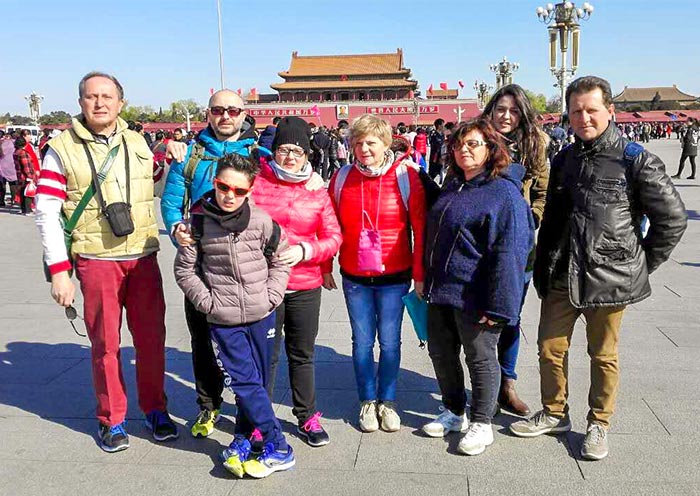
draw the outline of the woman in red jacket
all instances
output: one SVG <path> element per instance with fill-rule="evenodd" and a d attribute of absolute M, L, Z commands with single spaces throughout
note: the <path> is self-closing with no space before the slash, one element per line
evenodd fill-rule
<path fill-rule="evenodd" d="M 19 137 L 14 141 L 15 150 L 13 154 L 13 158 L 15 166 L 17 178 L 17 187 L 19 192 L 21 213 L 26 215 L 32 213 L 31 205 L 34 198 L 25 196 L 25 190 L 28 184 L 36 180 L 36 170 L 30 155 L 26 151 L 27 142 L 23 137 Z"/>
<path fill-rule="evenodd" d="M 392 130 L 388 123 L 373 115 L 364 115 L 353 122 L 350 136 L 356 162 L 342 169 L 333 176 L 329 190 L 335 204 L 343 235 L 343 243 L 340 250 L 340 262 L 344 293 L 352 330 L 353 362 L 360 403 L 359 425 L 362 431 L 371 432 L 381 428 L 389 433 L 400 429 L 400 420 L 395 404 L 397 378 L 400 366 L 401 326 L 404 306 L 401 298 L 407 293 L 413 279 L 417 293 L 422 296 L 424 274 L 422 258 L 425 221 L 425 196 L 415 163 L 408 167 L 391 152 Z M 375 374 L 373 351 L 377 333 L 380 347 L 379 366 Z M 402 194 L 399 185 L 407 176 L 410 189 Z"/>
<path fill-rule="evenodd" d="M 298 433 L 313 447 L 328 444 L 329 438 L 319 421 L 321 414 L 316 411 L 314 367 L 314 348 L 319 326 L 321 290 L 325 278 L 331 277 L 332 258 L 337 252 L 342 240 L 340 228 L 327 191 L 322 187 L 313 191 L 306 188 L 313 171 L 308 159 L 310 148 L 310 130 L 308 124 L 298 117 L 286 117 L 279 123 L 272 146 L 274 160 L 263 161 L 261 173 L 255 181 L 252 197 L 256 205 L 266 211 L 286 232 L 290 246 L 280 258 L 293 267 L 283 303 L 277 309 L 275 346 L 267 390 L 272 393 L 282 338 L 283 329 L 295 415 L 298 420 Z"/>

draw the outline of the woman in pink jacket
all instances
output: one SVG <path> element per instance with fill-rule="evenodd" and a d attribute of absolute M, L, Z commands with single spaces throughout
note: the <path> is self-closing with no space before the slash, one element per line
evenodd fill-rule
<path fill-rule="evenodd" d="M 322 446 L 329 443 L 328 435 L 319 422 L 321 413 L 316 411 L 314 367 L 314 354 L 315 340 L 318 333 L 321 296 L 321 285 L 332 290 L 332 258 L 337 252 L 342 240 L 341 231 L 329 195 L 324 187 L 310 192 L 306 184 L 313 172 L 308 156 L 310 149 L 310 130 L 308 124 L 298 117 L 286 117 L 279 123 L 272 146 L 273 160 L 263 161 L 261 174 L 256 179 L 252 194 L 255 204 L 267 212 L 288 234 L 289 248 L 281 254 L 281 259 L 293 267 L 284 300 L 277 310 L 275 346 L 268 389 L 271 395 L 273 389 L 283 330 L 288 361 L 294 413 L 298 420 L 298 432 L 310 446 Z"/>

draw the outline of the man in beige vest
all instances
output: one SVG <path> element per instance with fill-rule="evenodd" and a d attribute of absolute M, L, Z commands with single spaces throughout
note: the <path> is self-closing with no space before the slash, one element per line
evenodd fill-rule
<path fill-rule="evenodd" d="M 98 435 L 101 448 L 108 452 L 122 451 L 130 446 L 124 420 L 127 410 L 127 399 L 120 358 L 120 332 L 124 308 L 136 353 L 136 369 L 139 403 L 154 438 L 159 441 L 178 438 L 178 429 L 168 415 L 164 387 L 165 306 L 161 276 L 156 256 L 159 249 L 158 230 L 153 200 L 152 155 L 141 135 L 127 129 L 127 123 L 118 116 L 124 103 L 123 88 L 115 76 L 92 71 L 79 82 L 79 103 L 82 113 L 72 121 L 72 127 L 50 141 L 37 191 L 36 221 L 41 235 L 45 261 L 51 276 L 51 294 L 56 302 L 71 312 L 75 293 L 70 271 L 74 266 L 84 301 L 84 320 L 92 347 L 92 370 L 97 401 Z M 87 204 L 72 233 L 72 243 L 69 254 L 64 241 L 62 222 L 70 218 L 86 192 L 96 183 L 100 181 L 99 192 Z M 105 179 L 96 179 L 100 170 Z"/>

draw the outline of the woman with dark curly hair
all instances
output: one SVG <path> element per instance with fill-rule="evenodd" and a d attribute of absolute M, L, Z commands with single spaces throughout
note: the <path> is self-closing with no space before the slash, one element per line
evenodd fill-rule
<path fill-rule="evenodd" d="M 534 225 L 530 211 L 521 194 L 524 166 L 512 164 L 508 151 L 501 137 L 489 120 L 481 118 L 461 124 L 454 130 L 449 143 L 449 165 L 451 169 L 439 198 L 430 211 L 426 225 L 427 229 L 425 261 L 428 310 L 428 348 L 441 392 L 445 410 L 437 419 L 425 425 L 422 430 L 431 437 L 441 437 L 451 431 L 467 431 L 458 446 L 458 452 L 477 456 L 493 443 L 492 418 L 495 412 L 501 374 L 496 348 L 503 326 L 517 324 L 525 279 L 525 266 L 534 241 Z M 459 359 L 463 347 L 472 384 L 472 397 L 469 422 L 465 414 L 464 372 Z"/>
<path fill-rule="evenodd" d="M 492 97 L 484 109 L 482 117 L 490 119 L 495 128 L 502 136 L 508 148 L 512 162 L 522 164 L 525 169 L 522 193 L 531 208 L 536 227 L 540 224 L 545 204 L 549 175 L 547 160 L 548 137 L 536 120 L 537 114 L 523 89 L 517 83 L 501 87 Z M 502 377 L 498 400 L 500 407 L 517 415 L 525 416 L 530 413 L 529 407 L 518 396 L 515 390 L 517 375 L 515 371 L 519 349 L 520 333 L 520 319 L 513 325 L 505 326 L 500 337 L 498 348 Z M 523 304 L 531 276 L 534 254 L 534 249 L 528 264 L 522 303 Z"/>

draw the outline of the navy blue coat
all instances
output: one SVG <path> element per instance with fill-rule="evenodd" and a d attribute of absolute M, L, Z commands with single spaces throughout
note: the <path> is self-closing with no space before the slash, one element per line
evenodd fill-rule
<path fill-rule="evenodd" d="M 534 242 L 534 223 L 530 209 L 523 197 L 521 191 L 525 168 L 519 164 L 511 164 L 502 176 L 491 179 L 484 173 L 468 181 L 460 174 L 449 179 L 438 199 L 430 211 L 426 225 L 427 237 L 425 258 L 427 299 L 430 304 L 448 305 L 463 310 L 477 321 L 482 315 L 514 326 L 518 321 L 525 282 L 525 267 Z"/>

